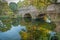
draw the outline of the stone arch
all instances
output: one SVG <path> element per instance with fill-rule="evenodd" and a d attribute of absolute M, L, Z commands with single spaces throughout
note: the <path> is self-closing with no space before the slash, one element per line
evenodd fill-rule
<path fill-rule="evenodd" d="M 23 19 L 27 22 L 32 20 L 32 17 L 30 13 L 25 13 L 23 18 L 25 18 Z"/>
<path fill-rule="evenodd" d="M 24 19 L 25 17 L 32 18 L 31 14 L 30 13 L 26 13 L 25 15 L 24 13 Z"/>
<path fill-rule="evenodd" d="M 47 14 L 43 13 L 42 14 L 38 14 L 37 18 L 42 18 Z"/>
<path fill-rule="evenodd" d="M 42 14 L 38 14 L 36 18 L 37 21 L 44 21 L 44 16 L 47 14 L 43 13 Z"/>

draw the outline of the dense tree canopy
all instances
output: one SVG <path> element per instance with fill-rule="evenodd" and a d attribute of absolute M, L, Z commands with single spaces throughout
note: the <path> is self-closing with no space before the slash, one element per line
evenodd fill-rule
<path fill-rule="evenodd" d="M 4 2 L 0 1 L 0 15 L 4 15 L 7 14 L 5 15 L 12 14 L 13 13 L 9 7 L 7 2 Z"/>
<path fill-rule="evenodd" d="M 58 1 L 56 0 L 24 0 L 23 2 L 19 1 L 18 4 L 19 8 L 20 7 L 23 5 L 27 6 L 28 5 L 32 5 L 38 8 L 39 9 L 47 6 L 52 3 L 56 3 Z"/>
<path fill-rule="evenodd" d="M 29 4 L 30 4 L 28 0 L 25 0 L 21 2 L 20 0 L 17 4 L 19 8 L 25 6 L 29 6 Z"/>
<path fill-rule="evenodd" d="M 17 4 L 15 2 L 11 2 L 9 5 L 9 6 L 13 12 L 17 10 Z"/>

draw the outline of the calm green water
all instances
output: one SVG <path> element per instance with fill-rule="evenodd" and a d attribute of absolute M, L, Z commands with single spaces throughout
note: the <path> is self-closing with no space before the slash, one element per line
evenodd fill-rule
<path fill-rule="evenodd" d="M 9 18 L 0 18 L 0 40 L 21 40 L 21 36 L 20 32 L 23 31 L 27 31 L 27 28 L 30 27 L 36 26 L 37 29 L 39 26 L 43 26 L 42 27 L 52 31 L 55 29 L 55 24 L 53 22 L 49 23 L 47 23 L 43 21 L 30 20 L 28 20 L 24 19 L 26 20 L 18 18 L 14 19 L 13 17 L 13 19 Z M 33 32 L 33 31 L 32 30 L 32 32 Z"/>

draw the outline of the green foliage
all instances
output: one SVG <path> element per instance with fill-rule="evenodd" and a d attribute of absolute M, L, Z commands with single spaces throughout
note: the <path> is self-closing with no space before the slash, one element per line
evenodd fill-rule
<path fill-rule="evenodd" d="M 7 2 L 4 2 L 0 1 L 0 15 L 9 15 L 13 13 L 9 7 Z"/>
<path fill-rule="evenodd" d="M 50 4 L 55 2 L 55 0 L 33 0 L 33 3 L 31 3 L 39 9 L 44 8 Z"/>
<path fill-rule="evenodd" d="M 48 40 L 49 34 L 50 31 L 54 31 L 54 30 L 56 27 L 55 23 L 51 22 L 52 23 L 48 23 L 43 21 L 44 22 L 38 21 L 39 22 L 36 21 L 34 22 L 26 22 L 21 25 L 27 26 L 26 27 L 26 31 L 27 29 L 26 33 L 25 31 L 21 31 L 20 33 L 22 40 Z M 27 20 L 27 19 L 26 18 L 26 20 Z M 24 24 L 25 24 L 26 25 L 24 25 Z"/>
<path fill-rule="evenodd" d="M 17 4 L 13 2 L 12 1 L 9 5 L 9 6 L 13 12 L 17 10 Z"/>
<path fill-rule="evenodd" d="M 0 19 L 2 21 L 2 24 L 0 23 L 0 31 L 5 32 L 5 31 L 10 30 L 11 27 L 11 23 L 10 22 L 12 21 L 9 19 L 6 18 L 5 19 Z M 3 25 L 2 25 L 3 24 Z"/>
<path fill-rule="evenodd" d="M 29 4 L 28 0 L 25 0 L 21 2 L 20 0 L 18 3 L 17 2 L 18 8 L 25 6 L 29 6 Z"/>
<path fill-rule="evenodd" d="M 52 3 L 56 3 L 58 1 L 56 0 L 23 0 L 25 1 L 21 2 L 19 0 L 18 5 L 20 7 L 24 5 L 27 6 L 32 5 L 39 9 L 44 8 L 51 4 Z"/>
<path fill-rule="evenodd" d="M 20 1 L 17 3 L 18 7 L 19 8 L 23 6 L 23 3 Z"/>

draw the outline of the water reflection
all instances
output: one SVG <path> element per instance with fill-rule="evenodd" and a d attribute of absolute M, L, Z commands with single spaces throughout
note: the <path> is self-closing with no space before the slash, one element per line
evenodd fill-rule
<path fill-rule="evenodd" d="M 55 28 L 57 26 L 52 22 L 50 23 L 45 22 L 45 21 L 43 22 L 43 21 L 36 21 L 36 20 L 26 20 L 26 19 L 20 19 L 20 18 L 16 18 L 16 19 L 15 18 L 13 19 L 8 18 L 8 19 L 0 19 L 1 21 L 0 24 L 2 24 L 0 27 L 0 40 L 23 40 L 24 34 L 25 36 L 28 35 L 29 38 L 28 38 L 28 40 L 34 40 L 36 38 L 36 40 L 38 40 L 40 36 L 43 35 L 45 31 L 48 31 L 48 30 L 54 31 Z M 30 38 L 31 36 L 33 39 Z M 40 34 L 39 36 L 38 34 Z M 23 34 L 23 37 L 22 37 Z M 41 29 L 43 29 L 41 30 Z M 25 35 L 25 34 L 27 34 Z M 3 26 L 2 26 L 3 25 Z M 21 34 L 22 33 L 22 34 Z M 29 34 L 29 35 L 28 34 Z M 37 36 L 36 35 L 37 35 Z M 37 37 L 38 37 L 38 38 Z M 26 39 L 25 39 L 26 40 Z"/>
<path fill-rule="evenodd" d="M 0 40 L 20 40 L 21 37 L 20 36 L 19 32 L 23 30 L 22 29 L 26 30 L 25 26 L 19 26 L 21 25 L 16 26 L 16 27 L 12 25 L 10 30 L 9 30 L 5 32 L 0 32 Z"/>

